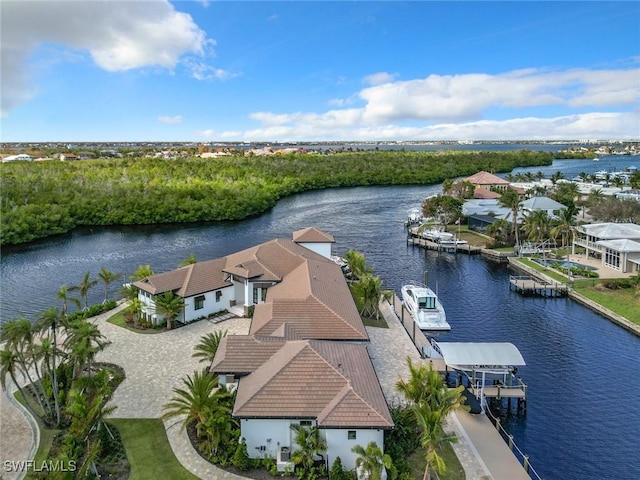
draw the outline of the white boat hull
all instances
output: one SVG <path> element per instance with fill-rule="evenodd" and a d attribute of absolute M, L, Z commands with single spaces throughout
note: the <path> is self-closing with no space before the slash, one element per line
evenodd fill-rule
<path fill-rule="evenodd" d="M 421 330 L 434 332 L 449 331 L 451 328 L 447 321 L 445 311 L 441 303 L 435 293 L 428 287 L 413 284 L 409 284 L 402 287 L 402 301 L 404 306 L 409 313 L 416 324 Z"/>

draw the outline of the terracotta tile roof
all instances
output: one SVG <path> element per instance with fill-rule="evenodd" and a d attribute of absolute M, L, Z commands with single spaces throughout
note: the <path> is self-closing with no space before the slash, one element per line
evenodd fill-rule
<path fill-rule="evenodd" d="M 224 259 L 215 259 L 213 260 L 199 262 L 182 267 L 175 270 L 150 276 L 143 280 L 133 283 L 133 285 L 153 295 L 160 294 L 169 291 L 174 291 L 179 295 L 186 297 L 222 288 L 232 284 L 226 280 L 227 274 L 222 271 L 224 264 Z"/>
<path fill-rule="evenodd" d="M 239 375 L 246 375 L 253 372 L 269 359 L 274 354 L 283 347 L 285 343 L 285 339 L 281 337 L 270 336 L 266 337 L 259 336 L 237 335 L 224 336 L 220 343 L 210 370 L 212 373 L 223 374 L 233 373 Z"/>
<path fill-rule="evenodd" d="M 391 428 L 393 424 L 388 408 L 365 346 L 350 343 L 310 340 L 287 342 L 263 364 L 251 374 L 240 379 L 233 414 L 238 417 L 266 418 L 317 418 L 319 427 L 338 427 Z"/>
<path fill-rule="evenodd" d="M 492 191 L 485 188 L 475 188 L 473 196 L 473 198 L 478 199 L 496 199 L 501 197 L 501 193 Z"/>
<path fill-rule="evenodd" d="M 336 242 L 333 236 L 314 227 L 309 227 L 302 229 L 298 230 L 293 233 L 293 241 L 299 243 L 324 243 L 328 242 L 332 243 Z"/>
<path fill-rule="evenodd" d="M 464 181 L 469 182 L 475 185 L 509 185 L 509 182 L 497 176 L 485 171 L 482 171 L 464 179 Z"/>
<path fill-rule="evenodd" d="M 368 340 L 368 335 L 355 305 L 341 269 L 333 262 L 322 257 L 322 260 L 308 260 L 285 277 L 282 282 L 268 289 L 267 303 L 256 305 L 250 330 L 251 334 L 271 335 L 285 323 L 301 338 L 345 340 Z"/>

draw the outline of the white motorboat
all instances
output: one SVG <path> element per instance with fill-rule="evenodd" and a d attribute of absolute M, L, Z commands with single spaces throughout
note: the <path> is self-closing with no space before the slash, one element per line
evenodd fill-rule
<path fill-rule="evenodd" d="M 424 221 L 423 216 L 421 210 L 418 208 L 414 208 L 408 211 L 407 220 L 407 224 L 410 225 L 415 225 L 420 224 Z"/>
<path fill-rule="evenodd" d="M 427 286 L 416 284 L 405 284 L 401 290 L 402 300 L 403 304 L 420 329 L 428 331 L 449 331 L 451 328 L 446 319 L 446 314 L 444 309 L 436 294 Z"/>
<path fill-rule="evenodd" d="M 436 227 L 432 227 L 434 228 L 429 228 L 422 231 L 421 236 L 426 239 L 438 243 L 454 243 L 454 236 L 452 233 L 446 232 L 440 228 Z"/>

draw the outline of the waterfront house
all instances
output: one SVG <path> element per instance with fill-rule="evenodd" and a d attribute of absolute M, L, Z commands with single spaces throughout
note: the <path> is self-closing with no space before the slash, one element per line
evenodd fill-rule
<path fill-rule="evenodd" d="M 576 248 L 584 248 L 588 256 L 600 258 L 603 266 L 625 273 L 631 273 L 640 271 L 640 225 L 629 223 L 600 223 L 581 225 L 574 228 L 575 233 L 572 245 L 572 253 L 575 254 Z"/>
<path fill-rule="evenodd" d="M 568 209 L 566 206 L 548 197 L 542 196 L 535 196 L 521 202 L 521 208 L 525 213 L 536 211 L 545 211 L 550 218 L 556 218 L 559 211 Z"/>
<path fill-rule="evenodd" d="M 384 430 L 392 428 L 393 424 L 387 405 L 365 345 L 338 341 L 297 340 L 288 323 L 280 332 L 268 336 L 250 335 L 234 335 L 223 338 L 211 368 L 219 377 L 220 383 L 238 390 L 232 415 L 240 420 L 241 436 L 245 439 L 250 458 L 270 457 L 275 459 L 279 472 L 291 467 L 290 454 L 297 448 L 291 424 L 318 428 L 327 445 L 327 450 L 316 459 L 330 467 L 339 455 L 345 469 L 355 469 L 356 455 L 350 451 L 356 445 L 366 446 L 372 441 L 384 448 Z"/>
<path fill-rule="evenodd" d="M 481 190 L 502 193 L 510 187 L 510 183 L 504 179 L 488 172 L 484 171 L 481 171 L 473 175 L 464 179 L 463 181 L 468 182 L 474 185 L 476 190 Z M 477 197 L 474 190 L 474 198 L 487 198 L 485 192 L 477 192 Z"/>

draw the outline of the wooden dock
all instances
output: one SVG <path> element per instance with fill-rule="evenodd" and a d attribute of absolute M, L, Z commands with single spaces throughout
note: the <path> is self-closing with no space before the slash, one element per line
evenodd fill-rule
<path fill-rule="evenodd" d="M 510 276 L 509 280 L 510 284 L 510 289 L 522 294 L 522 295 L 552 297 L 559 297 L 568 295 L 569 291 L 569 287 L 565 284 L 560 282 L 550 282 L 528 276 Z"/>
<path fill-rule="evenodd" d="M 456 253 L 479 254 L 483 247 L 471 245 L 467 243 L 439 243 L 428 240 L 412 234 L 409 234 L 407 238 L 407 244 L 421 247 L 430 250 L 445 252 Z"/>

